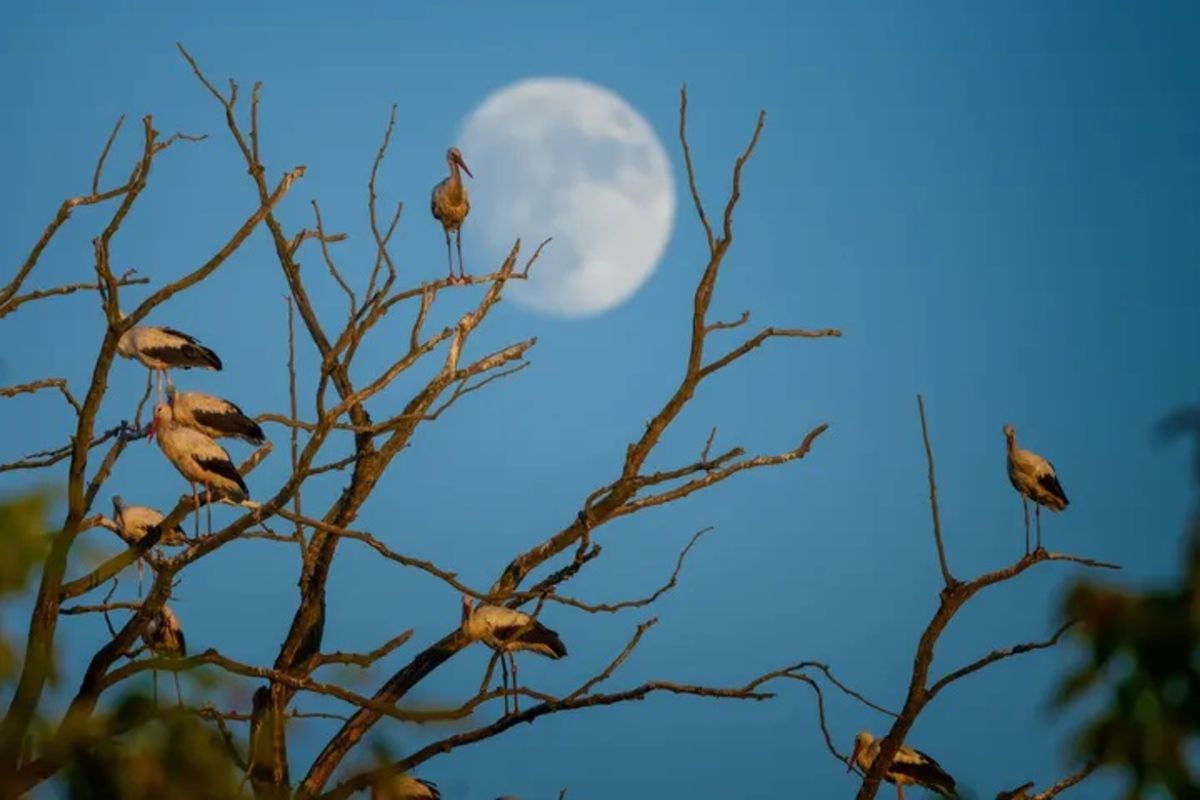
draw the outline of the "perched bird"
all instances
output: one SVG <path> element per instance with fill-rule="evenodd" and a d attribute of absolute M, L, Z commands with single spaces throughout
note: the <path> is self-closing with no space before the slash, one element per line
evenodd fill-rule
<path fill-rule="evenodd" d="M 165 602 L 157 615 L 148 622 L 142 633 L 142 640 L 156 657 L 183 658 L 187 654 L 185 638 L 178 619 Z M 177 672 L 173 672 L 178 704 L 182 704 Z M 156 706 L 158 696 L 157 671 L 154 670 L 154 697 Z"/>
<path fill-rule="evenodd" d="M 215 352 L 199 343 L 197 339 L 187 334 L 171 328 L 150 326 L 136 326 L 125 332 L 118 341 L 117 352 L 123 357 L 137 360 L 157 375 L 158 399 L 162 398 L 162 380 L 172 386 L 168 370 L 199 368 L 221 371 L 222 362 Z"/>
<path fill-rule="evenodd" d="M 163 514 L 157 510 L 146 506 L 127 506 L 119 495 L 112 498 L 113 508 L 113 521 L 116 527 L 116 532 L 122 539 L 131 544 L 136 544 L 155 526 L 159 525 L 165 518 Z M 177 547 L 185 543 L 185 533 L 181 526 L 177 525 L 163 533 L 158 543 Z"/>
<path fill-rule="evenodd" d="M 508 689 L 507 668 L 504 659 L 507 654 L 512 670 L 512 687 L 514 711 L 518 710 L 516 651 L 527 650 L 556 660 L 567 656 L 567 650 L 557 633 L 526 613 L 506 607 L 482 604 L 472 610 L 472 597 L 464 594 L 462 598 L 462 610 L 461 625 L 463 633 L 472 641 L 481 641 L 499 654 L 506 693 Z M 504 707 L 507 714 L 507 694 Z"/>
<path fill-rule="evenodd" d="M 114 532 L 128 544 L 136 544 L 154 527 L 161 524 L 165 518 L 163 514 L 155 509 L 143 506 L 126 506 L 119 495 L 112 498 Z M 163 532 L 159 540 L 159 544 L 177 546 L 185 544 L 185 533 L 181 526 L 177 525 Z M 142 590 L 143 558 L 138 558 L 137 563 L 139 597 Z"/>
<path fill-rule="evenodd" d="M 1052 463 L 1038 454 L 1018 447 L 1013 425 L 1005 425 L 1003 429 L 1007 444 L 1007 469 L 1011 484 L 1022 496 L 1026 534 L 1026 553 L 1029 553 L 1029 525 L 1028 500 L 1034 501 L 1037 526 L 1037 548 L 1041 550 L 1040 525 L 1040 508 L 1044 506 L 1053 511 L 1061 511 L 1069 505 L 1069 501 L 1058 479 Z"/>
<path fill-rule="evenodd" d="M 231 437 L 240 438 L 256 446 L 263 444 L 265 436 L 260 426 L 233 403 L 218 397 L 197 391 L 176 392 L 173 387 L 168 389 L 167 395 L 175 420 L 181 424 L 215 439 Z"/>
<path fill-rule="evenodd" d="M 384 776 L 372 786 L 371 795 L 371 800 L 439 800 L 441 796 L 436 784 L 430 781 L 417 779 L 405 774 Z"/>
<path fill-rule="evenodd" d="M 183 426 L 175 419 L 170 406 L 164 403 L 156 405 L 150 435 L 151 440 L 157 435 L 160 448 L 168 459 L 191 485 L 195 511 L 198 519 L 199 507 L 196 484 L 203 484 L 206 491 L 206 500 L 212 503 L 214 488 L 223 497 L 237 504 L 250 498 L 247 487 L 228 453 L 210 437 L 198 431 Z M 209 509 L 209 531 L 211 534 L 211 505 Z"/>
<path fill-rule="evenodd" d="M 998 793 L 995 800 L 1029 800 L 1029 793 L 1036 784 L 1030 781 L 1014 789 Z"/>
<path fill-rule="evenodd" d="M 472 174 L 457 147 L 451 147 L 447 152 L 446 158 L 450 171 L 450 175 L 434 187 L 431 197 L 431 210 L 433 217 L 441 223 L 445 234 L 449 268 L 448 283 L 466 282 L 462 260 L 461 241 L 461 227 L 470 210 L 468 191 L 462 180 L 460 169 L 473 178 Z M 454 231 L 458 254 L 460 277 L 456 278 L 453 271 L 453 261 L 451 253 L 450 235 Z"/>
<path fill-rule="evenodd" d="M 917 785 L 946 798 L 957 798 L 955 780 L 931 757 L 913 748 L 901 745 L 889 769 L 884 775 L 884 780 L 896 786 L 899 800 L 904 800 L 904 785 Z M 869 771 L 879 753 L 880 743 L 868 732 L 860 732 L 855 738 L 853 750 L 847 761 L 847 772 L 856 764 L 865 771 Z"/>

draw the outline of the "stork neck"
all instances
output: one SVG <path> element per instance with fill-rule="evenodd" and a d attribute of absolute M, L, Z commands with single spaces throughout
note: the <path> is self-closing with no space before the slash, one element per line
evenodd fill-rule
<path fill-rule="evenodd" d="M 457 162 L 452 159 L 448 161 L 450 169 L 450 183 L 452 190 L 456 193 L 460 192 L 462 187 L 462 180 L 460 167 Z"/>

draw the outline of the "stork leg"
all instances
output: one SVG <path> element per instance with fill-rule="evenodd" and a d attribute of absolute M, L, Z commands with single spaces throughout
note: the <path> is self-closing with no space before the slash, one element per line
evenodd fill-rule
<path fill-rule="evenodd" d="M 448 268 L 449 272 L 447 280 L 450 285 L 456 283 L 453 267 L 453 259 L 451 247 L 450 233 L 448 228 L 444 228 L 444 232 L 446 243 L 448 262 Z"/>
<path fill-rule="evenodd" d="M 467 277 L 463 265 L 463 261 L 461 243 L 461 227 L 455 231 L 455 236 L 458 255 L 459 269 L 460 274 L 459 278 L 460 282 L 465 283 L 467 282 Z"/>
<path fill-rule="evenodd" d="M 517 665 L 515 659 L 515 653 L 510 652 L 509 655 L 511 661 L 512 677 L 513 707 L 514 713 L 519 713 L 519 686 L 517 672 Z"/>
<path fill-rule="evenodd" d="M 199 538 L 199 500 L 196 488 L 196 483 L 189 481 L 192 491 L 194 510 L 194 534 L 196 538 Z"/>
<path fill-rule="evenodd" d="M 508 667 L 504 652 L 500 652 L 500 662 L 502 670 L 502 676 L 504 715 L 508 716 L 509 699 L 508 676 Z"/>
<path fill-rule="evenodd" d="M 177 706 L 181 707 L 183 706 L 177 670 L 172 672 L 174 680 L 175 687 L 177 696 Z"/>
<path fill-rule="evenodd" d="M 898 783 L 896 784 L 898 796 L 898 800 L 905 800 L 905 796 L 903 788 L 901 784 Z"/>
<path fill-rule="evenodd" d="M 1022 494 L 1022 498 L 1025 527 L 1025 554 L 1029 556 L 1030 522 L 1028 511 L 1028 499 Z"/>
<path fill-rule="evenodd" d="M 136 567 L 138 578 L 138 598 L 142 598 L 143 584 L 143 578 L 144 560 L 140 557 L 136 563 Z"/>
<path fill-rule="evenodd" d="M 208 532 L 208 536 L 212 534 L 212 495 L 211 484 L 206 480 L 205 485 L 206 494 L 205 494 Z"/>
<path fill-rule="evenodd" d="M 1040 526 L 1040 504 L 1035 503 L 1036 532 L 1037 544 L 1037 550 L 1041 550 L 1042 548 Z"/>

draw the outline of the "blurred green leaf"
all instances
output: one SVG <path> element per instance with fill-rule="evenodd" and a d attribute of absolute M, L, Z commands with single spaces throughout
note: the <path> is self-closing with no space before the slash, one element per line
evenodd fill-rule
<path fill-rule="evenodd" d="M 47 550 L 47 543 L 45 520 L 50 501 L 48 494 L 40 491 L 0 500 L 0 596 L 16 593 L 24 589 L 33 570 L 44 560 Z"/>
<path fill-rule="evenodd" d="M 1079 620 L 1072 633 L 1082 646 L 1082 660 L 1063 678 L 1057 690 L 1056 705 L 1061 708 L 1095 697 L 1101 702 L 1084 725 L 1077 742 L 1083 756 L 1124 768 L 1129 779 L 1124 797 L 1135 800 L 1166 790 L 1172 797 L 1200 798 L 1200 783 L 1193 771 L 1195 760 L 1188 752 L 1200 729 L 1200 505 L 1188 523 L 1185 569 L 1178 582 L 1138 592 L 1112 585 L 1087 581 L 1078 583 L 1067 593 L 1062 610 L 1062 618 Z M 1194 428 L 1172 430 L 1193 434 L 1200 457 L 1200 415 L 1196 415 Z"/>

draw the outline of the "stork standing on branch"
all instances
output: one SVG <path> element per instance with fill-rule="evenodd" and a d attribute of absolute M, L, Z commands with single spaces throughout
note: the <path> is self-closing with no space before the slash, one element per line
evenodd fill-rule
<path fill-rule="evenodd" d="M 385 776 L 373 785 L 371 791 L 371 800 L 440 800 L 441 796 L 436 784 L 430 781 L 417 779 L 405 774 Z"/>
<path fill-rule="evenodd" d="M 447 152 L 446 158 L 451 174 L 433 188 L 431 199 L 431 210 L 433 217 L 441 223 L 445 234 L 449 268 L 448 283 L 466 282 L 461 246 L 461 227 L 470 210 L 468 191 L 462 180 L 460 169 L 473 178 L 472 174 L 457 147 L 451 147 Z M 450 240 L 450 233 L 454 231 L 457 248 L 460 275 L 457 279 L 454 274 Z"/>
<path fill-rule="evenodd" d="M 884 775 L 884 780 L 896 786 L 899 800 L 905 800 L 904 785 L 917 785 L 946 798 L 957 798 L 956 782 L 934 759 L 918 750 L 901 745 L 889 769 Z M 856 764 L 866 773 L 870 770 L 880 750 L 880 743 L 868 732 L 860 732 L 855 739 L 853 749 L 847 761 L 847 772 Z"/>
<path fill-rule="evenodd" d="M 154 655 L 161 657 L 183 658 L 187 654 L 185 637 L 178 619 L 168 606 L 164 604 L 157 615 L 148 622 L 142 634 L 143 641 Z M 178 706 L 183 706 L 177 672 L 173 671 Z M 152 670 L 154 687 L 154 702 L 157 707 L 158 695 L 157 670 Z"/>
<path fill-rule="evenodd" d="M 1040 533 L 1040 508 L 1044 506 L 1055 512 L 1064 510 L 1070 503 L 1058 479 L 1053 464 L 1040 455 L 1018 447 L 1013 425 L 1005 425 L 1003 430 L 1007 445 L 1007 469 L 1011 484 L 1022 495 L 1026 541 L 1026 554 L 1029 554 L 1029 524 L 1028 501 L 1032 500 L 1035 504 L 1038 551 L 1042 548 Z"/>
<path fill-rule="evenodd" d="M 121 539 L 132 545 L 136 544 L 148 534 L 151 529 L 161 524 L 165 518 L 163 514 L 155 509 L 143 506 L 130 506 L 125 504 L 118 494 L 112 498 L 114 531 Z M 185 541 L 185 533 L 181 526 L 177 525 L 162 534 L 159 543 L 174 546 L 184 545 Z M 138 578 L 138 596 L 141 597 L 144 559 L 140 557 L 136 563 Z"/>
<path fill-rule="evenodd" d="M 505 713 L 508 714 L 508 668 L 505 662 L 506 654 L 511 664 L 513 708 L 514 712 L 519 710 L 517 675 L 515 651 L 527 650 L 556 660 L 567 656 L 567 650 L 557 633 L 526 613 L 506 607 L 482 604 L 472 611 L 472 596 L 464 594 L 462 598 L 462 632 L 473 641 L 482 641 L 499 655 L 505 689 Z"/>
<path fill-rule="evenodd" d="M 161 401 L 163 397 L 163 381 L 168 387 L 173 385 L 168 370 L 200 368 L 218 371 L 222 370 L 222 362 L 215 352 L 199 343 L 197 339 L 187 334 L 171 328 L 148 326 L 137 326 L 125 332 L 118 341 L 117 351 L 122 357 L 137 360 L 156 374 L 157 399 Z"/>
<path fill-rule="evenodd" d="M 212 438 L 239 438 L 256 446 L 262 445 L 266 438 L 260 426 L 232 402 L 209 394 L 193 391 L 176 392 L 173 386 L 166 391 L 175 421 Z"/>
<path fill-rule="evenodd" d="M 214 488 L 225 498 L 238 504 L 250 498 L 247 487 L 228 453 L 209 436 L 182 425 L 175 419 L 171 407 L 164 403 L 156 405 L 150 435 L 151 440 L 157 435 L 160 450 L 191 485 L 198 536 L 199 501 L 196 489 L 198 483 L 204 485 L 208 504 L 208 529 L 211 534 L 211 505 Z"/>

